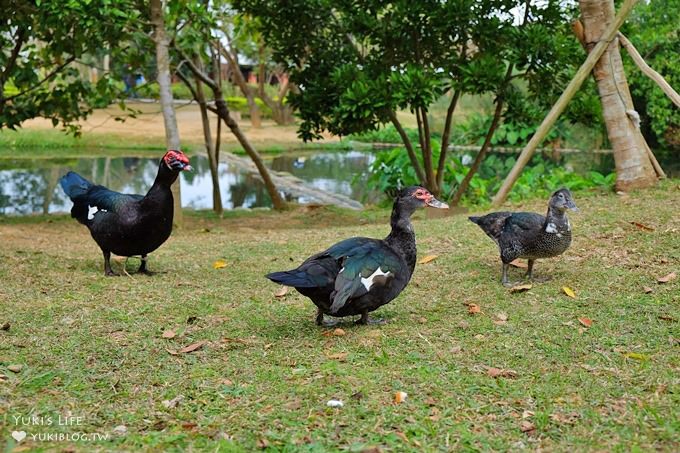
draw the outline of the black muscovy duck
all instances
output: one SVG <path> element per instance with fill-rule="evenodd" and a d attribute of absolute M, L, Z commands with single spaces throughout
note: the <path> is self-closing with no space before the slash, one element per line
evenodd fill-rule
<path fill-rule="evenodd" d="M 192 170 L 188 158 L 180 151 L 170 150 L 161 158 L 156 179 L 146 195 L 121 194 L 99 185 L 95 185 L 75 172 L 69 172 L 59 180 L 64 191 L 74 204 L 71 211 L 71 216 L 88 227 L 93 238 L 103 252 L 105 276 L 117 275 L 111 270 L 110 259 L 111 253 L 122 256 L 142 256 L 139 272 L 149 274 L 147 267 L 147 255 L 155 250 L 167 240 L 172 230 L 173 212 L 173 198 L 171 187 L 181 171 Z"/>
<path fill-rule="evenodd" d="M 391 233 L 383 240 L 361 237 L 347 239 L 305 260 L 298 268 L 288 271 L 270 273 L 266 277 L 275 282 L 296 288 L 303 295 L 310 298 L 318 308 L 316 323 L 320 325 L 324 324 L 324 314 L 339 317 L 362 315 L 356 323 L 363 324 L 382 322 L 369 320 L 368 314 L 393 300 L 407 285 L 412 275 L 416 262 L 416 246 L 415 235 L 410 219 L 415 210 L 422 207 L 449 208 L 446 204 L 439 201 L 427 190 L 417 185 L 400 191 L 394 202 L 391 218 Z"/>
<path fill-rule="evenodd" d="M 510 285 L 507 274 L 509 263 L 518 258 L 528 259 L 528 268 L 526 277 L 531 279 L 535 259 L 553 257 L 561 254 L 570 246 L 572 237 L 571 227 L 565 211 L 569 210 L 578 211 L 570 192 L 567 188 L 562 188 L 553 193 L 549 201 L 547 215 L 543 216 L 537 213 L 521 212 L 495 212 L 479 217 L 469 217 L 469 220 L 478 225 L 499 247 L 502 264 L 502 283 L 506 286 Z"/>

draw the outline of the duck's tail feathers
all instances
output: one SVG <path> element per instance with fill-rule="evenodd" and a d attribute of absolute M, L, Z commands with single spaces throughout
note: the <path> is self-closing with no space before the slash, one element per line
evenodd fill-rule
<path fill-rule="evenodd" d="M 295 270 L 276 272 L 271 273 L 266 275 L 267 278 L 274 282 L 291 287 L 302 288 L 307 287 L 309 288 L 318 286 L 318 284 L 314 282 L 306 272 L 295 269 Z"/>
<path fill-rule="evenodd" d="M 74 172 L 70 171 L 59 180 L 60 184 L 67 196 L 74 202 L 86 194 L 93 185 L 91 182 Z"/>

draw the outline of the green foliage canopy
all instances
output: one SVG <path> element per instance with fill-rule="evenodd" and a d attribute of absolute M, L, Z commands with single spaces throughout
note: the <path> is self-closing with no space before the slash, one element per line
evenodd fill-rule
<path fill-rule="evenodd" d="M 107 74 L 94 83 L 82 79 L 74 63 L 81 62 L 85 55 L 99 55 L 105 52 L 115 55 L 124 51 L 119 45 L 127 38 L 127 26 L 138 17 L 136 3 L 130 0 L 109 0 L 104 2 L 41 0 L 28 1 L 10 0 L 3 4 L 0 22 L 0 99 L 0 127 L 15 129 L 28 119 L 42 117 L 51 119 L 55 126 L 60 123 L 71 132 L 78 133 L 77 120 L 86 117 L 96 105 L 106 105 L 119 94 L 120 86 Z"/>
<path fill-rule="evenodd" d="M 290 98 L 302 120 L 299 133 L 304 140 L 319 139 L 322 131 L 345 135 L 372 130 L 387 122 L 395 122 L 394 111 L 409 110 L 419 116 L 419 143 L 423 157 L 424 174 L 428 188 L 442 189 L 431 177 L 435 172 L 431 140 L 434 132 L 427 123 L 427 111 L 434 102 L 447 92 L 471 94 L 489 93 L 504 97 L 506 115 L 529 111 L 527 104 L 550 105 L 570 79 L 573 69 L 563 62 L 583 58 L 582 51 L 568 27 L 576 11 L 560 2 L 552 0 L 538 4 L 515 0 L 386 1 L 368 0 L 309 0 L 283 3 L 272 0 L 236 0 L 233 5 L 258 19 L 267 44 L 273 48 L 275 59 L 285 64 L 292 80 L 301 90 Z M 447 127 L 452 119 L 448 117 L 441 143 L 448 143 Z M 442 159 L 438 168 L 447 171 Z"/>

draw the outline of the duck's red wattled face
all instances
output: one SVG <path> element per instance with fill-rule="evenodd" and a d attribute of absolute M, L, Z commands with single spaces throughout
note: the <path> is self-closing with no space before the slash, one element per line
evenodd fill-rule
<path fill-rule="evenodd" d="M 164 155 L 163 159 L 169 169 L 176 171 L 189 171 L 193 170 L 189 163 L 189 160 L 186 155 L 182 152 L 178 150 L 170 150 Z"/>
<path fill-rule="evenodd" d="M 428 206 L 436 208 L 441 208 L 445 209 L 448 208 L 448 205 L 436 199 L 427 189 L 420 187 L 416 187 L 412 194 L 413 197 L 424 202 Z"/>

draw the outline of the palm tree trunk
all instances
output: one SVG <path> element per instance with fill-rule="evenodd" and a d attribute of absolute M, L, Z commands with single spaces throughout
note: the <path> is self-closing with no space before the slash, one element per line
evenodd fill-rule
<path fill-rule="evenodd" d="M 593 70 L 603 108 L 603 115 L 614 154 L 617 178 L 616 189 L 624 191 L 654 185 L 657 180 L 654 169 L 647 153 L 647 145 L 637 125 L 637 113 L 634 109 L 621 58 L 618 40 L 614 40 L 605 51 Z M 584 30 L 584 40 L 589 51 L 600 39 L 608 25 L 615 19 L 614 0 L 580 0 L 581 20 Z"/>

